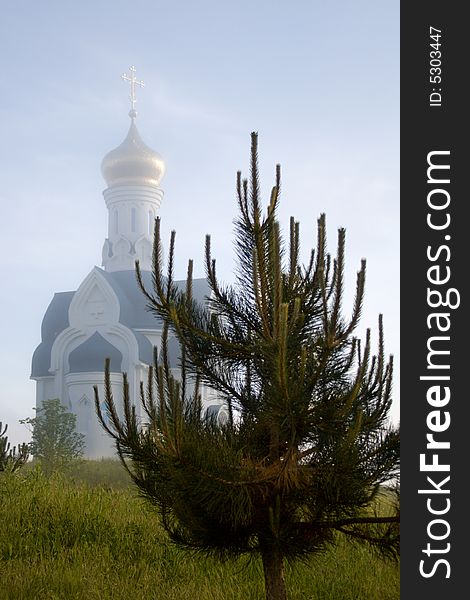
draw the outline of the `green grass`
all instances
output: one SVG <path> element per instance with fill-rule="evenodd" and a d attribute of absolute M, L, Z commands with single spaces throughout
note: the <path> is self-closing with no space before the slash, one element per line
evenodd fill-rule
<path fill-rule="evenodd" d="M 264 598 L 262 569 L 259 561 L 242 559 L 221 564 L 215 560 L 189 554 L 171 544 L 166 538 L 155 511 L 136 494 L 120 464 L 112 461 L 82 463 L 67 477 L 59 476 L 46 480 L 39 471 L 30 468 L 13 474 L 1 474 L 0 482 L 0 600 L 255 600 Z M 286 568 L 289 600 L 397 600 L 399 596 L 399 570 L 397 564 L 381 561 L 365 548 L 350 545 L 340 540 L 337 546 L 329 549 L 308 563 Z"/>

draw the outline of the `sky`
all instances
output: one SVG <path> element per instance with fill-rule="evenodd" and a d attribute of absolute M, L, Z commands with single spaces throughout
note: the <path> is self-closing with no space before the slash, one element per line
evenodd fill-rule
<path fill-rule="evenodd" d="M 399 1 L 299 0 L 290 1 L 157 0 L 47 1 L 22 0 L 3 4 L 0 25 L 0 51 L 3 58 L 0 79 L 0 279 L 2 286 L 0 297 L 0 420 L 9 425 L 9 440 L 14 444 L 31 439 L 28 431 L 18 421 L 34 414 L 35 382 L 30 380 L 31 357 L 40 340 L 41 320 L 54 292 L 75 290 L 95 264 L 100 266 L 102 245 L 107 234 L 107 212 L 101 191 L 106 187 L 99 168 L 104 155 L 123 141 L 129 126 L 129 88 L 120 78 L 134 64 L 146 87 L 137 91 L 138 130 L 146 144 L 161 154 L 166 163 L 166 174 L 160 185 L 165 191 L 160 213 L 164 238 L 174 228 L 177 233 L 176 275 L 184 279 L 188 257 L 195 260 L 195 276 L 203 276 L 204 235 L 210 232 L 219 274 L 227 283 L 233 280 L 233 220 L 236 214 L 235 179 L 237 170 L 248 173 L 250 132 L 258 131 L 261 182 L 267 203 L 277 162 L 282 166 L 282 190 L 279 218 L 285 229 L 292 214 L 300 223 L 303 257 L 316 245 L 316 221 L 321 213 L 326 213 L 330 251 L 335 252 L 337 228 L 347 228 L 345 314 L 350 312 L 361 257 L 367 259 L 366 297 L 359 335 L 369 326 L 376 342 L 378 313 L 384 314 L 386 352 L 394 355 L 396 368 L 392 420 L 399 421 Z"/>

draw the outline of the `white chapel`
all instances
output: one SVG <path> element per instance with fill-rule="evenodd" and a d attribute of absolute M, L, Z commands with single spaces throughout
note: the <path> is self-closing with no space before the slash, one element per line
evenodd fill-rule
<path fill-rule="evenodd" d="M 108 213 L 108 234 L 103 245 L 101 269 L 95 265 L 76 291 L 55 293 L 42 321 L 41 340 L 33 355 L 31 378 L 36 381 L 36 404 L 38 408 L 45 399 L 59 398 L 65 407 L 76 415 L 77 431 L 85 435 L 85 457 L 90 458 L 115 456 L 112 440 L 102 429 L 95 414 L 93 386 L 97 385 L 103 400 L 104 360 L 109 357 L 114 397 L 118 408 L 122 406 L 122 372 L 128 372 L 130 394 L 139 413 L 141 409 L 139 395 L 140 380 L 146 382 L 149 365 L 153 364 L 153 350 L 160 345 L 162 324 L 147 308 L 145 298 L 138 286 L 135 273 L 135 261 L 139 259 L 144 283 L 147 289 L 152 290 L 151 270 L 154 220 L 158 213 L 163 194 L 160 184 L 165 172 L 165 163 L 159 154 L 148 147 L 142 140 L 136 126 L 135 87 L 144 83 L 135 79 L 135 67 L 130 68 L 131 75 L 122 76 L 131 86 L 130 128 L 124 141 L 104 157 L 101 168 L 107 187 L 103 194 Z M 224 409 L 210 389 L 202 389 L 202 401 L 208 413 L 223 416 Z M 196 279 L 193 283 L 193 294 L 195 301 L 204 302 L 210 292 L 206 279 Z M 169 344 L 171 366 L 176 370 L 178 366 L 179 346 L 174 338 Z"/>

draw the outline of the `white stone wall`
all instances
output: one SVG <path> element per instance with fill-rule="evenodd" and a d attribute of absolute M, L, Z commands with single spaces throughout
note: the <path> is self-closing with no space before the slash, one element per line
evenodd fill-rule
<path fill-rule="evenodd" d="M 68 374 L 65 378 L 67 393 L 67 398 L 72 411 L 76 416 L 76 431 L 85 435 L 85 457 L 92 459 L 115 456 L 115 450 L 112 438 L 104 431 L 96 414 L 93 386 L 98 386 L 101 407 L 104 412 L 104 376 L 102 372 L 86 373 Z M 122 396 L 122 376 L 118 374 L 111 374 L 111 380 L 113 395 L 118 413 L 122 419 L 123 413 Z"/>

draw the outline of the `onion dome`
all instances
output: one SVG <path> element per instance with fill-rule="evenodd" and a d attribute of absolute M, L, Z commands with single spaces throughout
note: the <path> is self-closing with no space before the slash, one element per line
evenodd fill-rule
<path fill-rule="evenodd" d="M 130 128 L 126 138 L 118 147 L 111 151 L 104 157 L 101 167 L 103 176 L 109 188 L 115 185 L 145 185 L 158 186 L 165 172 L 165 164 L 161 156 L 146 145 L 142 140 L 137 129 L 133 117 Z"/>

